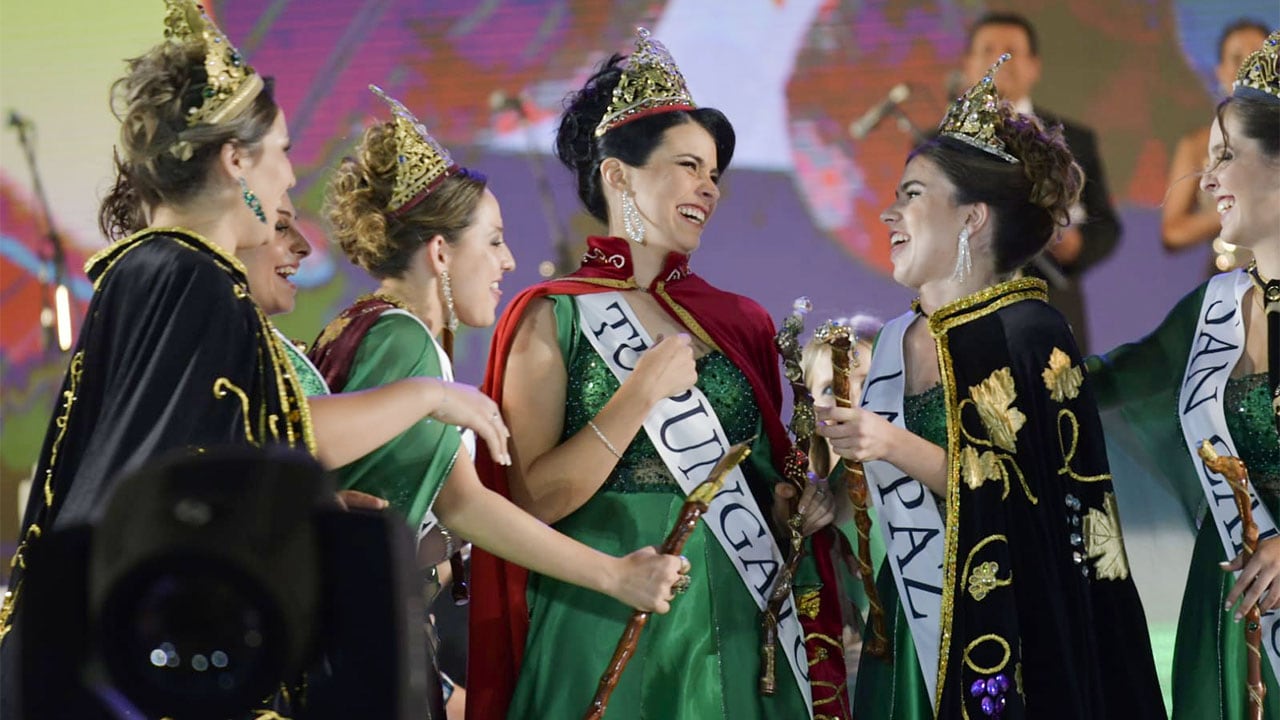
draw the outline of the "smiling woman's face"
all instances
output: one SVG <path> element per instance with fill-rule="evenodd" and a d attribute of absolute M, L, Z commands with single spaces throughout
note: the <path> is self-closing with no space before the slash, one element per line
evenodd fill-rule
<path fill-rule="evenodd" d="M 271 241 L 263 245 L 252 248 L 238 250 L 236 254 L 246 268 L 251 295 L 266 314 L 271 315 L 291 312 L 294 308 L 297 288 L 290 278 L 298 271 L 301 260 L 310 253 L 310 246 L 297 227 L 293 206 L 286 200 L 280 209 Z"/>
<path fill-rule="evenodd" d="M 894 280 L 903 286 L 917 290 L 927 283 L 944 280 L 951 276 L 956 262 L 958 234 L 964 226 L 964 211 L 955 202 L 955 186 L 932 159 L 918 154 L 907 163 L 892 205 L 881 213 L 881 219 L 889 228 Z"/>

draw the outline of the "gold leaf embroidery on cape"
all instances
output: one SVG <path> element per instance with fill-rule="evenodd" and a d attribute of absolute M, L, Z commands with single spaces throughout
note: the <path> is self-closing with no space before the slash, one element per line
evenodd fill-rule
<path fill-rule="evenodd" d="M 1018 432 L 1025 423 L 1027 417 L 1013 405 L 1017 396 L 1014 382 L 1010 368 L 1006 367 L 994 372 L 978 385 L 969 387 L 970 396 L 978 410 L 981 421 L 993 443 L 1010 452 L 1016 452 L 1016 437 Z"/>
<path fill-rule="evenodd" d="M 1123 541 L 1117 503 L 1114 493 L 1105 493 L 1102 509 L 1090 508 L 1084 519 L 1085 549 L 1087 557 L 1095 560 L 1095 571 L 1098 579 L 1124 580 L 1129 576 L 1129 567 Z"/>
<path fill-rule="evenodd" d="M 338 317 L 326 326 L 316 343 L 316 347 L 323 347 L 334 341 L 343 331 L 350 322 L 350 318 L 344 317 Z"/>
<path fill-rule="evenodd" d="M 797 608 L 800 614 L 811 619 L 816 618 L 820 611 L 820 601 L 821 599 L 819 590 L 812 590 L 801 593 L 797 599 Z"/>
<path fill-rule="evenodd" d="M 998 456 L 993 451 L 987 450 L 980 454 L 972 445 L 966 445 L 960 453 L 961 477 L 969 488 L 976 490 L 987 480 L 995 480 L 1003 482 L 1005 486 L 1005 497 L 1008 492 L 1008 476 Z"/>
<path fill-rule="evenodd" d="M 1068 399 L 1073 399 L 1078 396 L 1080 387 L 1083 381 L 1083 373 L 1080 367 L 1073 365 L 1069 356 L 1064 351 L 1055 347 L 1050 355 L 1047 368 L 1043 371 L 1042 375 L 1046 387 L 1054 401 L 1061 403 Z"/>

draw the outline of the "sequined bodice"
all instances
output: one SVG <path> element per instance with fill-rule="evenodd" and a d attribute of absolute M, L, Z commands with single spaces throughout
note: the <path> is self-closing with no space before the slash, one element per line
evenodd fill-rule
<path fill-rule="evenodd" d="M 947 439 L 945 396 L 941 385 L 935 385 L 921 393 L 914 395 L 905 395 L 903 399 L 904 405 L 904 422 L 908 430 L 938 446 L 945 448 Z"/>
<path fill-rule="evenodd" d="M 1266 373 L 1259 373 L 1227 380 L 1224 396 L 1226 424 L 1240 458 L 1248 467 L 1250 480 L 1261 492 L 1274 496 L 1280 495 L 1280 439 L 1275 426 L 1270 405 Z"/>
<path fill-rule="evenodd" d="M 308 397 L 330 394 L 322 377 L 318 374 L 314 367 L 305 357 L 302 350 L 281 334 L 280 340 L 285 349 L 303 392 Z"/>
<path fill-rule="evenodd" d="M 730 442 L 735 443 L 746 440 L 757 434 L 760 419 L 752 388 L 744 375 L 729 359 L 719 352 L 711 352 L 695 360 L 698 375 L 697 386 L 709 399 Z M 618 381 L 585 339 L 580 339 L 577 351 L 568 364 L 568 376 L 563 441 L 581 430 L 604 406 L 620 386 Z M 604 485 L 603 490 L 621 492 L 682 492 L 642 429 L 633 439 Z"/>

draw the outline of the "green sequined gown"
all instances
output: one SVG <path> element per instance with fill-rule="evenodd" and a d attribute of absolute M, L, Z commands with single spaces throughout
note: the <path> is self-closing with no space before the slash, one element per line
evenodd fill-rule
<path fill-rule="evenodd" d="M 275 332 L 280 339 L 295 373 L 299 386 L 307 397 L 329 394 L 329 389 L 322 376 L 300 348 L 277 328 Z"/>
<path fill-rule="evenodd" d="M 1174 719 L 1193 720 L 1216 718 L 1235 720 L 1246 717 L 1245 680 L 1247 676 L 1247 653 L 1241 624 L 1235 623 L 1232 613 L 1223 610 L 1224 601 L 1234 583 L 1234 574 L 1222 572 L 1217 563 L 1228 560 L 1213 522 L 1204 522 L 1198 531 L 1179 620 L 1174 660 Z M 1247 464 L 1256 492 L 1273 517 L 1280 517 L 1280 442 L 1272 419 L 1265 372 L 1227 380 L 1224 396 L 1227 426 L 1240 457 Z M 1263 717 L 1280 719 L 1280 687 L 1264 652 L 1263 675 L 1267 687 Z M 1217 676 L 1205 669 L 1222 668 Z"/>
<path fill-rule="evenodd" d="M 807 717 L 803 700 L 783 660 L 778 663 L 778 694 L 764 698 L 756 691 L 761 625 L 758 610 L 723 549 L 700 522 L 682 550 L 692 564 L 690 589 L 673 602 L 670 614 L 651 616 L 634 654 L 610 700 L 606 719 L 716 720 L 786 719 Z M 527 593 L 530 623 L 524 658 L 508 718 L 577 718 L 586 710 L 632 611 L 601 594 L 530 572 Z M 623 555 L 639 547 L 660 544 L 684 505 L 684 495 L 643 431 L 636 436 L 601 489 L 582 507 L 554 525 L 557 530 L 605 553 Z M 566 296 L 552 296 L 568 378 L 562 440 L 578 432 L 605 404 L 618 388 L 618 381 L 580 333 L 575 302 Z M 730 442 L 741 442 L 761 433 L 759 413 L 748 381 L 724 355 L 714 352 L 697 359 L 698 385 L 713 405 Z M 758 497 L 770 497 L 769 474 L 758 472 L 770 463 L 766 453 L 756 452 L 742 466 Z"/>
<path fill-rule="evenodd" d="M 1158 329 L 1142 340 L 1122 346 L 1104 356 L 1087 358 L 1086 365 L 1101 407 L 1112 411 L 1105 414 L 1109 441 L 1122 438 L 1122 445 L 1182 500 L 1188 511 L 1203 507 L 1202 491 L 1185 444 L 1177 413 L 1177 398 L 1205 292 L 1204 284 L 1179 302 Z M 1172 717 L 1176 720 L 1243 720 L 1246 716 L 1246 650 L 1241 625 L 1234 622 L 1233 613 L 1223 610 L 1223 603 L 1235 579 L 1217 566 L 1227 558 L 1212 521 L 1199 524 L 1179 617 L 1174 659 Z M 1264 373 L 1229 379 L 1224 389 L 1224 407 L 1227 429 L 1242 460 L 1248 465 L 1254 488 L 1273 517 L 1280 517 L 1280 440 L 1271 417 Z M 1280 686 L 1264 652 L 1262 666 L 1267 690 L 1263 717 L 1280 719 Z M 1116 475 L 1115 484 L 1127 482 L 1126 476 Z"/>
<path fill-rule="evenodd" d="M 856 717 L 877 720 L 924 720 L 933 718 L 933 705 L 921 672 L 910 628 L 903 611 L 892 571 L 887 564 L 882 564 L 877 577 L 877 590 L 885 611 L 888 632 L 892 638 L 892 659 L 888 661 L 871 656 L 864 649 L 860 660 L 855 684 L 853 709 Z M 904 422 L 908 430 L 940 447 L 945 447 L 947 439 L 945 398 L 942 386 L 936 385 L 920 394 L 903 397 Z"/>

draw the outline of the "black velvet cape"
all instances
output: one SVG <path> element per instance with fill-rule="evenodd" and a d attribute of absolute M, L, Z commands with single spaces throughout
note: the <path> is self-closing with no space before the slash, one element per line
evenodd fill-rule
<path fill-rule="evenodd" d="M 94 521 L 103 511 L 119 478 L 169 451 L 241 444 L 260 446 L 278 444 L 315 451 L 307 407 L 288 360 L 265 315 L 251 298 L 243 265 L 222 249 L 188 230 L 148 229 L 111 245 L 85 263 L 94 291 L 41 449 L 10 578 L 10 592 L 0 616 L 0 632 L 7 633 L 20 607 L 26 552 L 47 531 Z"/>
<path fill-rule="evenodd" d="M 1044 283 L 1036 278 L 1006 282 L 938 309 L 928 320 L 937 345 L 948 414 L 948 481 L 938 704 L 938 718 L 988 718 L 982 704 L 1002 704 L 1004 720 L 1024 718 L 1166 718 L 1142 608 L 1129 568 L 1097 410 L 1073 336 L 1061 315 L 1046 303 Z"/>

